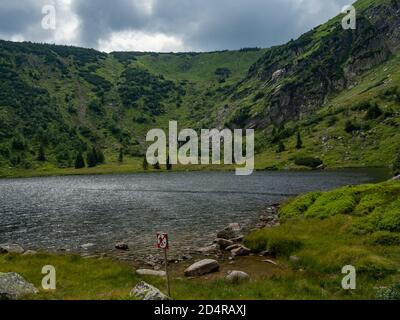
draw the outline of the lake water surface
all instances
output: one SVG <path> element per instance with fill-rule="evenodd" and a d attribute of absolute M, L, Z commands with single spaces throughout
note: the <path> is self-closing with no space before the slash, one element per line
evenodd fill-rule
<path fill-rule="evenodd" d="M 380 181 L 388 177 L 380 171 L 372 170 L 341 170 L 336 171 L 284 172 L 258 172 L 248 177 L 239 177 L 230 172 L 199 172 L 90 176 L 50 177 L 45 178 L 5 179 L 0 180 L 0 243 L 8 242 L 17 243 L 32 249 L 61 250 L 82 251 L 81 245 L 91 243 L 100 251 L 111 250 L 117 241 L 127 241 L 135 253 L 146 252 L 154 248 L 155 233 L 160 230 L 170 233 L 172 248 L 181 248 L 203 245 L 213 239 L 215 233 L 231 222 L 238 222 L 247 227 L 257 220 L 262 209 L 287 197 L 313 190 L 326 190 L 345 185 Z"/>

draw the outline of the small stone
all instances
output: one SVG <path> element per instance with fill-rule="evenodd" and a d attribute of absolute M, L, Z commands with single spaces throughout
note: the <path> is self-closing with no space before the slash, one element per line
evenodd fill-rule
<path fill-rule="evenodd" d="M 264 262 L 275 265 L 276 267 L 278 265 L 275 261 L 268 259 L 262 261 Z"/>
<path fill-rule="evenodd" d="M 249 281 L 250 277 L 248 274 L 242 271 L 230 271 L 226 277 L 226 279 L 227 281 L 233 283 L 238 283 L 242 282 Z"/>
<path fill-rule="evenodd" d="M 30 283 L 26 281 L 23 277 L 16 273 L 0 273 L 0 300 L 17 300 L 23 298 L 24 296 L 36 294 L 38 293 L 38 290 Z"/>
<path fill-rule="evenodd" d="M 169 300 L 171 299 L 160 291 L 160 290 L 153 286 L 145 282 L 141 281 L 135 287 L 131 292 L 131 296 L 137 297 L 137 298 L 148 301 L 153 300 L 153 301 L 160 300 L 164 301 L 165 300 Z"/>
<path fill-rule="evenodd" d="M 235 256 L 246 256 L 250 255 L 251 251 L 249 248 L 243 247 L 242 246 L 238 248 L 231 251 L 232 255 Z"/>
<path fill-rule="evenodd" d="M 37 254 L 37 252 L 32 250 L 28 250 L 24 252 L 23 255 L 24 256 L 32 256 Z"/>
<path fill-rule="evenodd" d="M 227 251 L 231 251 L 235 249 L 239 248 L 242 246 L 239 244 L 235 244 L 226 248 Z"/>
<path fill-rule="evenodd" d="M 140 275 L 141 276 L 147 276 L 162 277 L 166 277 L 166 272 L 164 271 L 159 271 L 147 269 L 138 269 L 137 271 L 136 269 L 136 274 Z"/>
<path fill-rule="evenodd" d="M 185 276 L 190 277 L 196 276 L 200 276 L 214 272 L 218 271 L 219 269 L 219 263 L 215 260 L 210 259 L 206 259 L 195 263 L 185 270 Z"/>
<path fill-rule="evenodd" d="M 129 246 L 125 243 L 124 242 L 120 242 L 116 244 L 115 247 L 117 250 L 121 250 L 125 251 L 129 250 Z"/>
<path fill-rule="evenodd" d="M 290 256 L 289 260 L 293 263 L 298 263 L 300 260 L 301 259 L 297 256 Z"/>
<path fill-rule="evenodd" d="M 197 249 L 196 252 L 203 254 L 213 254 L 218 252 L 219 250 L 219 246 L 216 244 L 213 245 Z"/>
<path fill-rule="evenodd" d="M 91 248 L 95 246 L 96 245 L 92 243 L 89 243 L 81 245 L 81 248 L 86 250 Z"/>
<path fill-rule="evenodd" d="M 16 244 L 0 244 L 0 255 L 1 253 L 5 254 L 9 253 L 10 254 L 20 254 L 24 253 L 25 250 L 20 245 Z"/>

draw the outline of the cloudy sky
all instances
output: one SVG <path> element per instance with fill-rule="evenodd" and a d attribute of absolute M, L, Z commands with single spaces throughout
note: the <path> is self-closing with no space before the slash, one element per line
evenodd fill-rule
<path fill-rule="evenodd" d="M 353 2 L 352 0 L 0 0 L 0 38 L 15 41 L 27 41 L 74 45 L 93 48 L 108 52 L 125 50 L 138 51 L 205 51 L 229 49 L 238 49 L 244 47 L 267 47 L 285 42 L 294 38 L 340 13 L 342 7 Z M 56 13 L 56 29 L 43 28 L 43 17 L 48 23 L 49 11 L 43 11 L 44 6 L 53 5 Z"/>

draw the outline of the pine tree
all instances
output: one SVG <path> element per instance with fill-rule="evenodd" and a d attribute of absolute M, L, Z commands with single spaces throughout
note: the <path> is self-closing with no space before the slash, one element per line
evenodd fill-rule
<path fill-rule="evenodd" d="M 105 158 L 103 152 L 100 150 L 96 150 L 95 149 L 96 153 L 97 164 L 104 164 L 105 162 Z"/>
<path fill-rule="evenodd" d="M 80 151 L 77 155 L 75 162 L 75 167 L 76 169 L 80 169 L 85 167 L 85 162 L 83 156 L 81 152 Z"/>
<path fill-rule="evenodd" d="M 121 148 L 119 152 L 118 162 L 121 164 L 123 163 L 124 159 L 123 149 Z"/>
<path fill-rule="evenodd" d="M 88 152 L 87 157 L 87 164 L 89 168 L 91 168 L 96 167 L 97 163 L 97 155 L 95 151 L 95 149 L 92 149 L 94 150 Z"/>
<path fill-rule="evenodd" d="M 143 169 L 143 170 L 147 171 L 148 169 L 148 163 L 146 157 L 144 157 L 143 160 L 143 165 L 142 163 Z"/>
<path fill-rule="evenodd" d="M 46 161 L 45 150 L 44 146 L 42 143 L 40 146 L 38 155 L 37 160 L 41 162 L 45 162 Z"/>
<path fill-rule="evenodd" d="M 286 149 L 286 148 L 283 142 L 281 140 L 278 145 L 277 153 L 281 153 L 285 151 Z"/>
<path fill-rule="evenodd" d="M 297 136 L 296 149 L 302 149 L 303 145 L 303 143 L 301 137 L 300 131 L 298 131 Z"/>

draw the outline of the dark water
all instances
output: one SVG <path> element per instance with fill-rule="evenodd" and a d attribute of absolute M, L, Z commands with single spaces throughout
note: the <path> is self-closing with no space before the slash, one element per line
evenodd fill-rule
<path fill-rule="evenodd" d="M 182 173 L 59 177 L 0 180 L 0 243 L 7 242 L 17 243 L 33 249 L 60 250 L 58 249 L 78 250 L 82 244 L 93 243 L 97 249 L 105 250 L 112 249 L 116 241 L 127 241 L 135 252 L 143 252 L 153 249 L 156 231 L 164 231 L 170 234 L 172 248 L 179 248 L 200 245 L 212 240 L 216 232 L 232 222 L 239 222 L 246 226 L 257 220 L 260 210 L 289 196 L 313 190 L 325 190 L 344 185 L 379 181 L 386 178 L 382 172 L 367 170 L 344 170 L 323 172 L 259 172 L 249 177 L 237 177 L 232 172 L 218 173 Z"/>

